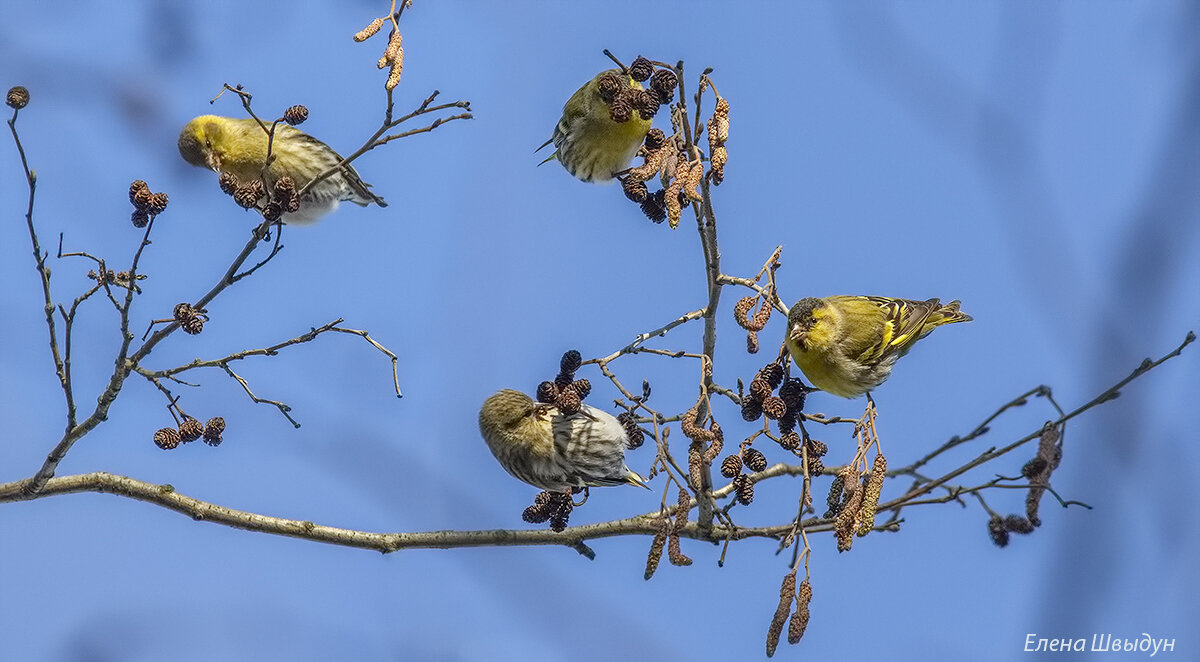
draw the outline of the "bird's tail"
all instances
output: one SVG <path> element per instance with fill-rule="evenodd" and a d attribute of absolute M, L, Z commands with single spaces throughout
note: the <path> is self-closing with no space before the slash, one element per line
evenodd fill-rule
<path fill-rule="evenodd" d="M 960 310 L 960 300 L 955 300 L 934 310 L 930 315 L 927 322 L 927 326 L 938 326 L 944 324 L 972 321 L 973 318 Z"/>

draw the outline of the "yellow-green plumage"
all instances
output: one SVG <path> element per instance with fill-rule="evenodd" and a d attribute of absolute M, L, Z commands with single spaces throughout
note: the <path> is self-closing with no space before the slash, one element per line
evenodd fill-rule
<path fill-rule="evenodd" d="M 603 182 L 611 180 L 616 173 L 628 168 L 651 125 L 651 121 L 644 119 L 635 111 L 627 122 L 617 123 L 610 116 L 610 107 L 600 95 L 599 80 L 610 73 L 621 74 L 617 69 L 603 71 L 576 91 L 564 105 L 562 116 L 555 127 L 551 141 L 557 150 L 547 160 L 557 159 L 570 174 L 586 182 Z M 642 85 L 625 75 L 631 88 L 641 90 Z"/>
<path fill-rule="evenodd" d="M 805 298 L 796 303 L 789 312 L 786 344 L 794 360 L 815 387 L 839 396 L 853 398 L 872 390 L 888 378 L 896 361 L 910 350 L 912 346 L 940 325 L 971 320 L 970 316 L 961 312 L 957 300 L 943 306 L 938 298 L 920 301 L 872 296 L 840 296 L 822 298 Z"/>
<path fill-rule="evenodd" d="M 194 118 L 181 131 L 178 142 L 179 151 L 185 160 L 193 165 L 236 175 L 239 181 L 246 182 L 262 178 L 268 147 L 267 131 L 255 120 L 204 115 Z M 267 171 L 265 184 L 269 187 L 279 178 L 290 177 L 298 189 L 341 160 L 341 156 L 326 144 L 291 126 L 281 123 L 276 126 L 271 148 L 274 159 Z M 373 194 L 352 166 L 346 165 L 342 169 L 317 183 L 302 197 L 300 211 L 284 215 L 284 220 L 293 223 L 312 222 L 336 208 L 338 202 L 347 201 L 363 206 L 373 203 L 383 207 L 387 204 L 382 198 Z"/>

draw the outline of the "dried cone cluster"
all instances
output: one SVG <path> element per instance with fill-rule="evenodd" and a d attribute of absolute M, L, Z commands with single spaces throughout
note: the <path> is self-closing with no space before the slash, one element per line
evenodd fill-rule
<path fill-rule="evenodd" d="M 154 443 L 160 448 L 167 450 L 173 449 L 183 444 L 203 438 L 206 443 L 214 447 L 221 443 L 221 436 L 225 428 L 224 418 L 218 417 L 210 418 L 207 423 L 201 424 L 199 420 L 185 415 L 184 420 L 175 428 L 163 428 L 156 431 L 153 437 Z"/>
<path fill-rule="evenodd" d="M 1041 499 L 1047 487 L 1052 473 L 1060 464 L 1062 457 L 1062 429 L 1048 422 L 1043 427 L 1039 440 L 1037 455 L 1023 466 L 1022 473 L 1029 481 L 1030 485 L 1026 500 L 1026 517 L 1033 527 L 1040 526 L 1039 507 Z"/>
<path fill-rule="evenodd" d="M 533 504 L 524 510 L 522 517 L 526 522 L 537 524 L 549 521 L 551 529 L 557 532 L 564 530 L 568 524 L 569 516 L 574 506 L 571 495 L 567 493 L 543 491 L 536 496 Z"/>
<path fill-rule="evenodd" d="M 768 630 L 766 645 L 766 655 L 771 658 L 776 651 L 785 623 L 788 627 L 788 644 L 798 644 L 806 629 L 809 619 L 809 606 L 812 596 L 811 585 L 807 576 L 797 588 L 795 568 L 784 577 L 781 584 L 778 605 Z M 793 602 L 797 608 L 794 614 L 791 610 Z"/>
<path fill-rule="evenodd" d="M 383 54 L 376 63 L 379 69 L 390 68 L 388 78 L 384 87 L 390 92 L 398 85 L 403 71 L 404 56 L 401 33 L 399 32 L 398 25 L 393 18 L 388 42 Z M 353 35 L 353 40 L 360 43 L 377 34 L 388 19 L 383 17 L 373 19 L 365 28 Z"/>
<path fill-rule="evenodd" d="M 886 473 L 887 462 L 883 454 L 877 454 L 874 459 L 871 471 L 860 478 L 858 470 L 852 465 L 848 465 L 835 477 L 827 497 L 828 510 L 823 517 L 834 519 L 835 537 L 839 551 L 847 551 L 851 548 L 854 536 L 865 536 L 874 528 L 876 511 Z"/>
<path fill-rule="evenodd" d="M 29 91 L 23 86 L 14 86 L 7 91 L 6 98 L 6 105 L 16 110 L 20 110 L 27 106 L 30 99 Z"/>
<path fill-rule="evenodd" d="M 699 402 L 681 416 L 680 431 L 692 441 L 689 450 L 689 477 L 693 489 L 699 491 L 705 488 L 705 472 L 713 463 L 723 448 L 724 438 L 720 425 L 713 418 L 707 429 L 697 423 L 700 407 Z"/>
<path fill-rule="evenodd" d="M 643 445 L 645 437 L 645 433 L 638 425 L 632 412 L 623 412 L 616 417 L 620 421 L 624 427 L 628 438 L 627 445 L 627 449 L 635 449 Z"/>
<path fill-rule="evenodd" d="M 150 191 L 146 182 L 142 180 L 134 180 L 129 187 L 129 198 L 134 207 L 131 219 L 132 224 L 138 228 L 143 228 L 155 217 L 164 211 L 168 203 L 168 197 L 166 193 L 154 193 Z"/>
<path fill-rule="evenodd" d="M 739 326 L 747 331 L 747 351 L 751 354 L 757 353 L 759 346 L 757 334 L 764 329 L 772 314 L 774 308 L 770 303 L 771 296 L 756 295 L 741 298 L 735 305 L 734 310 L 735 321 Z M 760 304 L 758 310 L 751 316 L 750 314 L 756 304 Z"/>
<path fill-rule="evenodd" d="M 687 491 L 680 488 L 676 506 L 672 509 L 662 512 L 656 522 L 657 533 L 653 539 L 648 553 L 644 579 L 649 580 L 656 571 L 665 547 L 670 563 L 677 566 L 690 566 L 693 560 L 682 553 L 679 533 L 685 528 L 688 522 L 691 505 L 691 499 Z"/>
<path fill-rule="evenodd" d="M 570 350 L 562 355 L 560 362 L 560 371 L 553 381 L 546 381 L 539 384 L 536 391 L 536 397 L 539 402 L 552 404 L 564 414 L 569 415 L 579 412 L 582 405 L 582 400 L 587 397 L 591 389 L 590 382 L 586 379 L 575 380 L 574 375 L 582 363 L 581 354 L 576 350 Z"/>
<path fill-rule="evenodd" d="M 726 99 L 718 96 L 716 105 L 708 126 L 709 155 L 711 178 L 713 184 L 718 185 L 723 181 L 724 167 L 727 161 L 727 155 L 725 145 L 729 132 L 729 105 Z"/>
<path fill-rule="evenodd" d="M 85 276 L 102 284 L 114 284 L 125 287 L 131 287 L 131 280 L 142 280 L 148 277 L 142 274 L 133 275 L 128 271 L 113 271 L 101 266 L 99 273 L 95 270 L 90 270 Z"/>
<path fill-rule="evenodd" d="M 173 312 L 173 319 L 180 324 L 180 328 L 185 332 L 191 335 L 199 334 L 202 331 L 204 322 L 209 321 L 205 310 L 196 308 L 185 302 L 176 305 Z"/>

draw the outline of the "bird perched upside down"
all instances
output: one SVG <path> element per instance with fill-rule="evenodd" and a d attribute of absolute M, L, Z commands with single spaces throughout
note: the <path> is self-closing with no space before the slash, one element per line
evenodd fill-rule
<path fill-rule="evenodd" d="M 853 398 L 869 392 L 888 378 L 896 361 L 907 353 L 915 343 L 943 324 L 971 321 L 971 317 L 959 310 L 960 301 L 955 300 L 943 306 L 937 298 L 919 301 L 873 296 L 832 296 L 821 299 L 808 297 L 797 302 L 789 311 L 786 344 L 794 360 L 815 387 L 839 396 Z"/>
<path fill-rule="evenodd" d="M 569 492 L 576 487 L 609 486 L 628 484 L 649 488 L 642 477 L 627 467 L 624 455 L 628 440 L 624 426 L 611 414 L 584 404 L 578 413 L 565 415 L 552 405 L 537 402 L 521 392 L 505 389 L 491 396 L 483 403 L 479 416 L 480 432 L 494 456 L 511 475 L 535 487 L 554 492 Z"/>
<path fill-rule="evenodd" d="M 223 173 L 232 173 L 243 183 L 263 177 L 263 166 L 267 156 L 268 135 L 255 119 L 240 119 L 205 115 L 194 118 L 183 127 L 178 140 L 179 152 L 188 163 Z M 290 177 L 299 190 L 322 172 L 340 162 L 342 157 L 326 144 L 291 126 L 281 123 L 276 126 L 271 151 L 274 158 L 266 174 L 268 181 L 264 182 L 269 191 L 274 181 L 285 176 Z M 387 202 L 372 193 L 352 166 L 347 165 L 320 181 L 301 198 L 299 211 L 284 214 L 283 221 L 290 223 L 312 223 L 336 209 L 340 201 L 348 201 L 363 207 L 373 203 L 385 208 Z"/>
<path fill-rule="evenodd" d="M 615 174 L 628 168 L 651 125 L 651 119 L 645 119 L 636 111 L 630 112 L 627 121 L 619 122 L 612 118 L 612 103 L 614 96 L 620 94 L 620 86 L 625 85 L 634 90 L 642 90 L 642 85 L 616 68 L 600 73 L 576 91 L 564 105 L 562 115 L 553 132 L 552 138 L 537 149 L 553 143 L 557 150 L 542 163 L 557 159 L 570 174 L 585 182 L 605 182 L 613 179 Z"/>

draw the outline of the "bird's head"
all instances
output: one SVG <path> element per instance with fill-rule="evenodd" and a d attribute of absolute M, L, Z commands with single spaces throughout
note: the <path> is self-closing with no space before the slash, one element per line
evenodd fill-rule
<path fill-rule="evenodd" d="M 820 322 L 829 315 L 829 307 L 821 299 L 809 297 L 802 299 L 793 305 L 789 311 L 788 318 L 788 339 L 802 350 L 807 350 L 812 344 L 814 334 L 820 334 L 822 326 Z"/>
<path fill-rule="evenodd" d="M 222 131 L 220 118 L 210 115 L 203 115 L 195 118 L 188 122 L 181 131 L 178 141 L 178 146 L 180 153 L 184 160 L 193 165 L 219 171 L 220 161 L 218 151 L 212 146 L 220 141 Z"/>

